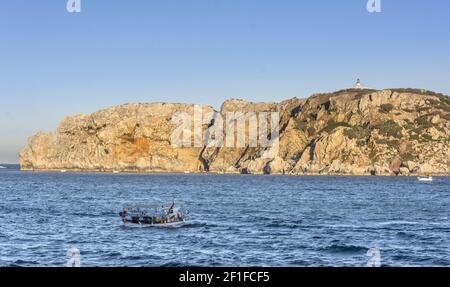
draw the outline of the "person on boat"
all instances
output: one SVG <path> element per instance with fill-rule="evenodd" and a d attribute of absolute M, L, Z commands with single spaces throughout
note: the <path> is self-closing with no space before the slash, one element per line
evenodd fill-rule
<path fill-rule="evenodd" d="M 173 209 L 175 205 L 175 204 L 174 200 L 171 206 L 170 206 L 168 210 L 168 214 L 172 214 L 173 213 Z"/>
<path fill-rule="evenodd" d="M 168 222 L 172 222 L 176 221 L 177 217 L 174 213 L 175 202 L 173 202 L 171 206 L 167 209 L 166 217 Z"/>
<path fill-rule="evenodd" d="M 119 212 L 119 216 L 120 216 L 123 223 L 125 223 L 125 219 L 126 213 L 127 213 L 125 207 L 123 210 Z"/>

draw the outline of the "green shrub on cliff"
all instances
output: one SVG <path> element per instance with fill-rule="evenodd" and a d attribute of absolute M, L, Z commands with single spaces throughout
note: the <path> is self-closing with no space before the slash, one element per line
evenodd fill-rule
<path fill-rule="evenodd" d="M 450 97 L 448 96 L 442 95 L 438 95 L 437 98 L 439 99 L 439 103 L 436 104 L 438 107 L 443 109 L 447 111 L 450 111 Z"/>
<path fill-rule="evenodd" d="M 414 129 L 415 129 L 415 127 L 414 122 L 413 124 L 410 120 L 406 119 L 404 120 L 405 124 L 403 126 L 406 130 L 410 131 Z"/>
<path fill-rule="evenodd" d="M 362 147 L 366 146 L 367 143 L 366 140 L 362 139 L 357 141 L 357 146 Z"/>
<path fill-rule="evenodd" d="M 444 111 L 445 112 L 450 112 L 450 97 L 446 96 L 437 96 L 437 99 L 433 99 L 429 100 L 429 103 L 433 108 Z"/>
<path fill-rule="evenodd" d="M 354 126 L 344 131 L 344 135 L 351 139 L 357 139 L 357 140 L 366 138 L 367 137 L 370 135 L 370 131 L 367 129 L 363 127 L 359 126 Z"/>
<path fill-rule="evenodd" d="M 428 111 L 433 107 L 427 106 L 425 107 L 421 107 L 416 109 L 417 112 L 419 113 L 427 111 Z"/>
<path fill-rule="evenodd" d="M 307 130 L 309 136 L 311 136 L 315 135 L 316 131 L 314 127 L 309 127 Z"/>
<path fill-rule="evenodd" d="M 335 129 L 339 127 L 351 127 L 351 125 L 345 122 L 335 122 L 334 120 L 330 120 L 327 124 L 321 131 L 321 132 L 325 131 L 324 132 L 330 133 Z"/>
<path fill-rule="evenodd" d="M 433 140 L 432 136 L 427 134 L 423 134 L 425 135 L 421 135 L 421 136 L 423 140 L 423 142 L 428 142 Z"/>
<path fill-rule="evenodd" d="M 414 134 L 416 135 L 412 135 L 408 138 L 411 140 L 418 141 L 420 143 L 424 143 L 428 142 L 433 141 L 432 136 L 431 136 L 427 134 Z"/>
<path fill-rule="evenodd" d="M 419 127 L 426 128 L 432 127 L 432 125 L 430 121 L 429 120 L 429 116 L 431 115 L 425 115 L 418 117 L 415 121 L 415 122 Z"/>
<path fill-rule="evenodd" d="M 409 93 L 422 95 L 431 96 L 442 97 L 446 97 L 445 95 L 431 91 L 423 89 L 405 88 L 393 88 L 395 89 L 390 89 L 391 91 L 399 93 Z"/>
<path fill-rule="evenodd" d="M 403 162 L 409 161 L 413 161 L 417 158 L 410 152 L 408 152 L 403 154 L 402 153 L 401 158 Z"/>
<path fill-rule="evenodd" d="M 392 104 L 382 104 L 380 107 L 379 111 L 382 113 L 388 113 L 392 111 L 394 107 Z"/>
<path fill-rule="evenodd" d="M 389 147 L 397 149 L 399 147 L 400 143 L 400 141 L 398 140 L 381 139 L 380 139 L 376 141 L 378 145 L 379 144 L 386 145 Z"/>
<path fill-rule="evenodd" d="M 387 120 L 389 121 L 379 123 L 374 125 L 373 128 L 378 130 L 381 135 L 394 137 L 395 138 L 401 138 L 402 134 L 402 127 L 392 120 Z"/>
<path fill-rule="evenodd" d="M 297 129 L 298 129 L 304 132 L 306 131 L 308 127 L 308 123 L 305 121 L 297 121 L 296 123 Z"/>

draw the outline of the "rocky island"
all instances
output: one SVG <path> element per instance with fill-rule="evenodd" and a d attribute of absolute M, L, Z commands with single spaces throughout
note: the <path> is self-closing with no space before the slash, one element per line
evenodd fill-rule
<path fill-rule="evenodd" d="M 250 147 L 174 147 L 170 141 L 170 136 L 176 127 L 170 119 L 175 112 L 193 113 L 194 105 L 161 103 L 141 104 L 128 104 L 105 109 L 89 115 L 77 115 L 64 118 L 56 133 L 39 133 L 29 139 L 27 148 L 20 153 L 21 171 L 59 170 L 88 171 L 226 173 L 309 175 L 450 175 L 450 97 L 425 90 L 409 89 L 378 90 L 355 88 L 330 93 L 316 94 L 307 99 L 295 98 L 278 103 L 254 103 L 233 99 L 224 102 L 218 113 L 223 114 L 230 111 L 279 112 L 279 151 L 274 158 L 261 157 L 264 148 Z M 217 123 L 213 121 L 202 126 L 204 131 Z M 215 112 L 211 106 L 200 106 L 206 112 Z"/>

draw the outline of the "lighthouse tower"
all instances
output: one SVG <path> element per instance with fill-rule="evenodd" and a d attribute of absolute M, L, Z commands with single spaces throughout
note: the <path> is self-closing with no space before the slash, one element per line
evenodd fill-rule
<path fill-rule="evenodd" d="M 357 89 L 362 89 L 362 87 L 360 79 L 358 78 L 357 80 L 354 88 Z"/>

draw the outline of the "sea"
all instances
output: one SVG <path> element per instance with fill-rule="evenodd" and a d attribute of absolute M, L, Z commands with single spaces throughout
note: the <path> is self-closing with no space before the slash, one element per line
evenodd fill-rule
<path fill-rule="evenodd" d="M 193 174 L 132 174 L 37 172 L 20 172 L 18 165 L 4 165 L 5 169 L 0 169 L 0 266 L 128 266 L 369 266 L 450 266 L 450 177 L 435 177 L 432 182 L 420 182 L 414 177 L 278 176 Z M 180 227 L 152 227 L 122 223 L 118 214 L 124 205 L 135 204 L 169 205 L 173 202 L 188 212 L 187 223 Z"/>

